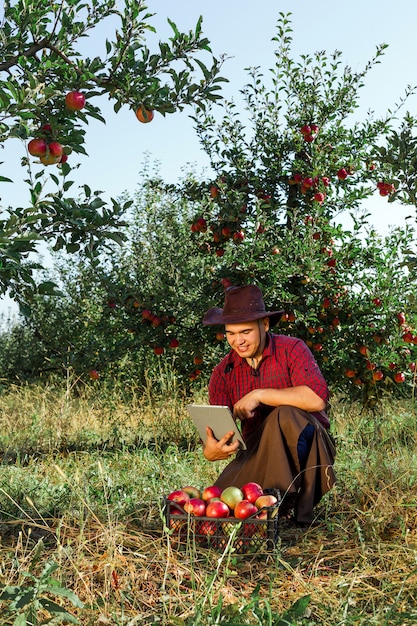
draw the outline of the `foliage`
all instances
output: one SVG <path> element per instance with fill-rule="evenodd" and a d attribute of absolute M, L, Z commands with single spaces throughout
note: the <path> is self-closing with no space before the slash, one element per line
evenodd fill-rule
<path fill-rule="evenodd" d="M 375 405 L 385 392 L 399 391 L 404 379 L 413 382 L 415 369 L 416 317 L 415 285 L 408 268 L 414 245 L 413 228 L 398 229 L 383 241 L 369 225 L 366 207 L 376 193 L 391 200 L 405 200 L 396 191 L 394 176 L 395 131 L 393 127 L 396 111 L 376 120 L 368 115 L 363 122 L 356 122 L 359 92 L 369 71 L 381 60 L 385 46 L 378 47 L 375 56 L 361 72 L 355 73 L 348 67 L 341 67 L 341 53 L 302 55 L 299 61 L 291 58 L 291 27 L 288 16 L 281 14 L 278 24 L 277 49 L 269 80 L 256 67 L 250 70 L 251 81 L 242 90 L 245 107 L 245 120 L 233 101 L 224 103 L 224 117 L 219 121 L 212 112 L 201 112 L 195 117 L 199 137 L 216 174 L 215 180 L 183 185 L 182 192 L 194 201 L 199 200 L 191 226 L 196 252 L 211 257 L 216 268 L 213 278 L 224 285 L 254 282 L 261 286 L 269 307 L 286 309 L 280 330 L 302 337 L 311 348 L 332 386 L 352 397 L 361 397 L 364 404 Z M 414 142 L 404 129 L 396 154 L 397 173 L 407 168 Z M 388 142 L 391 167 L 377 159 L 377 145 Z M 363 359 L 364 343 L 367 350 Z"/>
<path fill-rule="evenodd" d="M 197 131 L 216 175 L 215 180 L 200 180 L 191 172 L 177 185 L 167 185 L 145 165 L 142 185 L 132 202 L 132 214 L 125 246 L 118 251 L 116 246 L 86 266 L 83 260 L 61 265 L 59 281 L 66 298 L 57 303 L 49 298 L 39 298 L 25 327 L 36 338 L 32 372 L 10 363 L 9 350 L 0 357 L 1 370 L 8 379 L 12 372 L 25 379 L 51 368 L 65 373 L 69 369 L 85 379 L 85 374 L 142 385 L 162 371 L 175 371 L 185 389 L 207 381 L 213 366 L 226 351 L 221 328 L 203 328 L 200 321 L 208 307 L 221 305 L 227 285 L 254 282 L 261 285 L 268 308 L 286 310 L 277 330 L 304 338 L 319 363 L 333 391 L 372 407 L 389 394 L 401 397 L 413 393 L 417 355 L 416 287 L 413 278 L 414 230 L 408 226 L 395 229 L 383 239 L 369 224 L 366 206 L 377 193 L 390 201 L 398 192 L 397 179 L 392 178 L 394 162 L 400 172 L 414 146 L 411 134 L 403 134 L 401 153 L 395 153 L 394 112 L 379 120 L 351 121 L 367 73 L 381 60 L 383 45 L 363 71 L 356 74 L 341 65 L 340 53 L 304 55 L 299 62 L 290 58 L 291 30 L 288 19 L 282 15 L 278 24 L 276 63 L 271 72 L 271 86 L 258 68 L 250 71 L 252 81 L 242 89 L 248 121 L 243 123 L 233 102 L 224 104 L 224 118 L 218 121 L 210 109 L 196 116 Z M 385 151 L 379 146 L 385 141 L 389 147 Z"/>
<path fill-rule="evenodd" d="M 14 626 L 37 626 L 41 624 L 55 624 L 66 623 L 77 624 L 81 623 L 62 606 L 56 602 L 56 598 L 64 598 L 78 608 L 82 608 L 83 604 L 74 593 L 60 584 L 52 575 L 58 568 L 58 563 L 48 562 L 44 567 L 39 577 L 30 572 L 22 572 L 27 584 L 13 586 L 7 585 L 0 591 L 0 606 L 3 605 L 2 618 L 15 618 L 13 622 Z M 43 619 L 47 613 L 49 618 Z"/>
<path fill-rule="evenodd" d="M 142 2 L 126 0 L 120 5 L 114 0 L 101 0 L 91 3 L 63 0 L 52 4 L 43 0 L 5 2 L 0 42 L 0 142 L 18 137 L 27 149 L 21 165 L 26 169 L 30 201 L 27 207 L 3 207 L 1 223 L 0 293 L 8 293 L 21 302 L 30 299 L 32 292 L 51 293 L 55 286 L 48 280 L 36 287 L 32 272 L 40 267 L 31 253 L 36 252 L 41 241 L 46 241 L 56 250 L 64 249 L 71 253 L 81 251 L 88 256 L 96 255 L 101 243 L 107 240 L 122 241 L 123 216 L 129 206 L 113 200 L 108 207 L 98 191 L 94 192 L 86 184 L 79 197 L 71 197 L 71 153 L 86 153 L 84 126 L 93 118 L 104 121 L 100 108 L 95 103 L 105 96 L 112 101 L 116 112 L 123 106 L 128 106 L 134 111 L 155 111 L 165 115 L 191 104 L 204 108 L 206 102 L 218 99 L 221 61 L 212 57 L 211 67 L 206 66 L 203 55 L 211 55 L 208 41 L 202 34 L 200 18 L 194 32 L 181 33 L 171 20 L 172 36 L 168 42 L 161 42 L 154 52 L 145 38 L 155 31 L 150 22 L 152 15 Z M 74 110 L 65 105 L 68 93 L 81 93 L 86 99 L 85 106 Z M 28 153 L 29 139 L 39 139 L 46 144 L 39 161 Z M 83 41 L 87 38 L 95 43 L 93 57 L 88 57 L 84 50 Z M 104 24 L 114 29 L 114 36 L 103 41 L 100 31 Z M 58 172 L 49 174 L 44 169 L 58 164 Z M 12 182 L 9 176 L 1 175 L 0 182 L 4 185 Z M 61 151 L 56 159 L 52 150 L 53 144 Z"/>

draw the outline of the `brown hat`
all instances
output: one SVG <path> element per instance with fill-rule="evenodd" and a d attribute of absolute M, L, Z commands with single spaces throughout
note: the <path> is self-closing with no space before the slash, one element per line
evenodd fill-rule
<path fill-rule="evenodd" d="M 208 310 L 203 319 L 202 323 L 207 326 L 221 324 L 230 324 L 247 322 L 269 317 L 271 326 L 277 323 L 284 311 L 276 311 L 270 312 L 266 311 L 261 290 L 255 285 L 247 285 L 245 286 L 232 286 L 226 289 L 225 294 L 225 300 L 223 309 L 215 307 Z"/>

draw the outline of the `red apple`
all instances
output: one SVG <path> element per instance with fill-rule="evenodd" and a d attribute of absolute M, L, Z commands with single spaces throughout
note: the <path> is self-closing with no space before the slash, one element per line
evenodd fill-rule
<path fill-rule="evenodd" d="M 100 376 L 98 371 L 96 370 L 91 370 L 89 373 L 89 377 L 93 380 L 97 380 L 99 377 Z"/>
<path fill-rule="evenodd" d="M 86 100 L 84 94 L 78 91 L 73 91 L 66 94 L 65 101 L 66 106 L 69 110 L 73 111 L 77 111 L 82 109 L 85 105 Z"/>
<path fill-rule="evenodd" d="M 170 511 L 170 527 L 175 533 L 179 533 L 181 530 L 182 526 L 184 526 L 185 520 L 181 519 L 182 520 L 176 520 L 172 519 L 172 516 L 177 515 L 183 515 L 183 512 L 178 509 L 172 508 Z"/>
<path fill-rule="evenodd" d="M 197 229 L 199 232 L 203 232 L 203 233 L 207 231 L 207 224 L 206 220 L 202 217 L 199 217 L 196 223 Z"/>
<path fill-rule="evenodd" d="M 221 488 L 215 485 L 211 485 L 213 486 L 209 486 L 204 489 L 201 495 L 202 499 L 207 502 L 213 499 L 214 498 L 220 498 L 220 496 L 222 492 Z"/>
<path fill-rule="evenodd" d="M 255 514 L 258 510 L 254 503 L 244 499 L 237 503 L 234 509 L 234 516 L 239 519 L 245 519 Z"/>
<path fill-rule="evenodd" d="M 204 522 L 199 522 L 199 523 L 196 528 L 197 534 L 201 534 L 209 537 L 216 534 L 217 530 L 217 526 L 216 522 L 212 521 L 202 521 Z"/>
<path fill-rule="evenodd" d="M 394 381 L 397 383 L 403 383 L 405 380 L 405 374 L 402 372 L 396 372 L 394 376 Z"/>
<path fill-rule="evenodd" d="M 374 381 L 380 381 L 383 379 L 384 375 L 382 371 L 380 370 L 374 370 L 372 376 Z"/>
<path fill-rule="evenodd" d="M 204 516 L 206 511 L 206 503 L 202 499 L 193 497 L 188 500 L 184 505 L 184 510 L 191 515 L 199 517 Z"/>
<path fill-rule="evenodd" d="M 206 511 L 206 516 L 212 518 L 222 518 L 229 517 L 230 513 L 230 509 L 226 503 L 219 500 L 212 500 L 207 504 Z"/>
<path fill-rule="evenodd" d="M 342 180 L 346 179 L 348 175 L 348 173 L 346 169 L 344 168 L 342 168 L 338 170 L 336 174 L 339 179 Z"/>
<path fill-rule="evenodd" d="M 275 506 L 278 502 L 278 501 L 277 497 L 272 494 L 262 494 L 255 502 L 255 506 L 259 509 L 263 508 L 264 507 L 271 507 Z"/>
<path fill-rule="evenodd" d="M 217 185 L 212 185 L 210 188 L 210 195 L 212 198 L 216 198 L 219 196 L 220 192 L 219 187 L 218 189 Z"/>
<path fill-rule="evenodd" d="M 245 499 L 253 503 L 261 496 L 263 495 L 263 488 L 258 483 L 254 482 L 248 482 L 242 486 L 241 490 Z"/>
<path fill-rule="evenodd" d="M 368 356 L 369 354 L 369 350 L 367 346 L 363 345 L 359 347 L 359 353 L 364 356 Z"/>
<path fill-rule="evenodd" d="M 47 150 L 47 144 L 45 140 L 43 139 L 36 139 L 36 138 L 29 141 L 28 146 L 28 152 L 33 156 L 43 156 L 46 154 Z"/>
<path fill-rule="evenodd" d="M 172 348 L 177 348 L 179 346 L 179 342 L 178 339 L 174 338 L 172 338 L 169 343 L 169 346 Z"/>
<path fill-rule="evenodd" d="M 153 349 L 154 353 L 157 355 L 162 355 L 164 352 L 164 347 L 160 346 L 155 346 Z"/>
<path fill-rule="evenodd" d="M 310 135 L 312 131 L 311 127 L 310 126 L 306 124 L 307 125 L 302 126 L 300 129 L 301 134 L 305 136 L 306 135 Z"/>
<path fill-rule="evenodd" d="M 233 235 L 233 240 L 236 241 L 243 241 L 245 236 L 243 231 L 241 229 L 240 231 L 236 231 Z"/>
<path fill-rule="evenodd" d="M 58 142 L 55 141 L 48 144 L 48 146 L 49 154 L 53 157 L 62 157 L 63 153 L 63 146 Z"/>
<path fill-rule="evenodd" d="M 399 322 L 401 325 L 405 324 L 406 320 L 405 314 L 401 312 L 397 314 L 397 318 Z"/>
<path fill-rule="evenodd" d="M 245 523 L 243 526 L 243 536 L 247 538 L 253 537 L 257 532 L 260 527 L 260 526 L 254 523 Z"/>
<path fill-rule="evenodd" d="M 155 329 L 156 328 L 162 324 L 162 322 L 161 318 L 155 315 L 152 318 L 152 325 Z"/>
<path fill-rule="evenodd" d="M 227 486 L 222 492 L 220 496 L 221 501 L 227 505 L 232 512 L 238 503 L 244 499 L 244 497 L 241 489 L 235 486 Z"/>
<path fill-rule="evenodd" d="M 180 489 L 181 490 L 175 490 L 170 493 L 167 498 L 170 501 L 176 502 L 177 503 L 182 507 L 184 508 L 184 506 L 188 501 L 189 503 L 190 498 L 189 496 L 184 490 Z"/>
<path fill-rule="evenodd" d="M 317 203 L 322 204 L 325 199 L 326 195 L 326 194 L 322 192 L 318 192 L 314 194 L 314 201 L 319 202 Z"/>
<path fill-rule="evenodd" d="M 191 486 L 186 486 L 181 489 L 184 491 L 191 497 L 189 498 L 201 498 L 201 494 L 199 489 L 197 487 Z"/>

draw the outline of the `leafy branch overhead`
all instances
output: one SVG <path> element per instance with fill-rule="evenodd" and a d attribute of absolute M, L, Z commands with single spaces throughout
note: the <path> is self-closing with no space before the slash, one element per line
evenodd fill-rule
<path fill-rule="evenodd" d="M 183 110 L 187 104 L 204 111 L 207 102 L 219 100 L 222 80 L 220 70 L 224 59 L 213 58 L 208 41 L 203 35 L 201 17 L 192 32 L 184 33 L 169 19 L 172 34 L 166 42 L 154 41 L 155 29 L 151 23 L 153 15 L 142 2 L 132 1 L 100 0 L 90 3 L 66 0 L 53 3 L 42 0 L 23 0 L 6 3 L 0 36 L 0 142 L 15 138 L 29 143 L 21 164 L 26 168 L 30 202 L 27 208 L 3 207 L 0 223 L 0 294 L 7 291 L 18 299 L 28 298 L 35 288 L 32 276 L 37 263 L 28 264 L 27 255 L 36 251 L 41 240 L 51 243 L 55 250 L 65 249 L 69 252 L 83 251 L 89 255 L 95 254 L 105 239 L 122 239 L 123 216 L 131 203 L 120 205 L 114 201 L 109 209 L 101 198 L 102 192 L 93 192 L 85 185 L 82 197 L 67 197 L 74 183 L 68 177 L 71 172 L 71 153 L 87 154 L 84 129 L 91 118 L 105 122 L 100 106 L 100 97 L 107 96 L 116 112 L 123 106 L 130 107 L 140 122 L 150 122 L 156 113 L 164 115 Z M 13 175 L 0 171 L 0 184 L 11 184 Z M 51 175 L 46 176 L 44 166 L 57 166 Z M 102 32 L 113 32 L 113 38 L 103 37 Z M 50 184 L 57 186 L 49 192 Z"/>

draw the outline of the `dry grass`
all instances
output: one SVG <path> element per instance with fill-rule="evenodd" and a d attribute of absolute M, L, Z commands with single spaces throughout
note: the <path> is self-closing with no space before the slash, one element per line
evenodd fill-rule
<path fill-rule="evenodd" d="M 417 431 L 413 410 L 408 407 L 393 407 L 377 419 L 340 406 L 334 413 L 334 433 L 338 439 L 337 484 L 317 508 L 317 520 L 307 531 L 281 524 L 276 553 L 238 558 L 231 549 L 223 553 L 194 546 L 191 541 L 180 550 L 163 523 L 159 497 L 169 489 L 187 483 L 208 484 L 219 469 L 203 461 L 199 448 L 185 447 L 190 427 L 182 415 L 183 400 L 172 400 L 167 407 L 151 398 L 126 404 L 116 395 L 109 400 L 83 396 L 60 403 L 52 390 L 35 399 L 26 388 L 18 401 L 17 391 L 2 400 L 1 424 L 4 450 L 10 450 L 11 442 L 22 441 L 31 448 L 41 438 L 37 431 L 31 434 L 14 433 L 13 423 L 26 430 L 36 412 L 38 430 L 52 431 L 53 418 L 65 413 L 67 421 L 53 447 L 44 447 L 44 454 L 0 466 L 0 508 L 2 512 L 0 558 L 0 584 L 24 584 L 23 571 L 38 572 L 47 560 L 57 561 L 60 584 L 76 593 L 86 606 L 77 612 L 81 625 L 162 623 L 169 626 L 199 624 L 278 624 L 278 618 L 302 597 L 310 596 L 304 615 L 291 618 L 289 623 L 309 626 L 417 624 L 417 468 L 416 451 Z M 120 447 L 110 452 L 85 449 L 85 427 L 100 439 L 104 416 L 125 422 L 127 430 L 134 428 L 141 445 L 134 449 Z M 80 448 L 69 453 L 61 452 L 69 440 Z M 59 514 L 47 517 L 51 504 L 58 504 Z M 375 431 L 384 433 L 375 441 Z M 177 443 L 170 439 L 175 430 Z"/>

